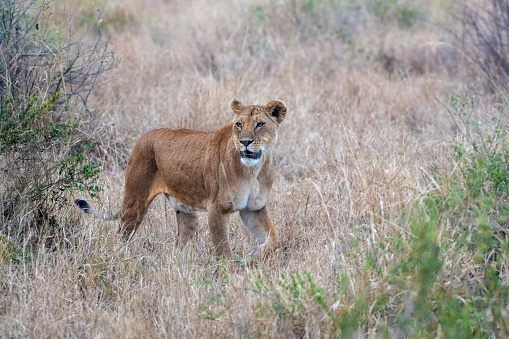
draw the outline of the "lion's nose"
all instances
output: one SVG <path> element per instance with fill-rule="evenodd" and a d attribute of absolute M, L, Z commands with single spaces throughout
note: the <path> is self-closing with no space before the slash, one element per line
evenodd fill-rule
<path fill-rule="evenodd" d="M 246 147 L 254 141 L 251 139 L 242 139 L 244 140 L 240 140 L 241 145 L 242 144 Z"/>

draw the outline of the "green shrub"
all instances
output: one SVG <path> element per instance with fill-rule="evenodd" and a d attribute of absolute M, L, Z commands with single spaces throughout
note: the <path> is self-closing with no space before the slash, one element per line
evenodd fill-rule
<path fill-rule="evenodd" d="M 116 60 L 108 50 L 108 42 L 100 37 L 85 38 L 86 34 L 72 29 L 49 18 L 52 12 L 52 2 L 15 0 L 0 3 L 0 49 L 2 54 L 10 63 L 0 63 L 0 129 L 0 232 L 15 238 L 35 241 L 43 236 L 53 235 L 60 230 L 57 220 L 57 214 L 68 202 L 71 189 L 85 190 L 93 196 L 102 189 L 96 183 L 101 164 L 87 159 L 85 154 L 98 143 L 77 133 L 83 114 L 89 115 L 87 104 L 89 96 L 96 88 L 104 72 L 115 66 Z"/>
<path fill-rule="evenodd" d="M 499 277 L 506 274 L 507 256 L 501 254 L 506 246 L 505 210 L 509 202 L 509 154 L 507 150 L 507 135 L 504 125 L 498 116 L 488 120 L 479 117 L 474 99 L 462 100 L 454 96 L 451 101 L 451 112 L 460 132 L 452 148 L 452 172 L 449 168 L 436 180 L 442 183 L 440 189 L 432 192 L 420 203 L 413 207 L 409 221 L 413 236 L 408 255 L 402 255 L 402 260 L 395 268 L 393 277 L 400 288 L 409 288 L 416 296 L 413 301 L 413 311 L 399 316 L 401 324 L 405 322 L 406 330 L 416 336 L 435 337 L 439 330 L 444 336 L 457 338 L 486 337 L 503 321 L 501 317 L 502 309 L 508 305 L 509 286 L 507 281 L 501 281 Z M 476 264 L 466 273 L 463 264 L 463 260 L 471 260 Z M 406 285 L 409 275 L 412 281 L 410 286 Z M 507 335 L 507 329 L 498 328 Z M 447 270 L 442 269 L 447 261 Z M 437 238 L 441 232 L 441 241 Z"/>
<path fill-rule="evenodd" d="M 25 254 L 25 252 L 21 246 L 15 243 L 9 239 L 4 235 L 0 235 L 0 264 L 7 264 L 11 263 L 18 264 L 23 262 L 23 258 Z"/>

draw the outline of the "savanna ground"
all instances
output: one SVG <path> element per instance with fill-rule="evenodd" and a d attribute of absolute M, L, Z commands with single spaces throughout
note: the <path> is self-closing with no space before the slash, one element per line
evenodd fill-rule
<path fill-rule="evenodd" d="M 485 51 L 471 30 L 470 11 L 478 15 L 477 24 L 496 1 L 476 1 L 468 9 L 454 1 L 305 0 L 251 1 L 80 0 L 74 3 L 50 2 L 48 32 L 67 19 L 75 28 L 86 31 L 82 39 L 112 38 L 110 46 L 119 65 L 103 73 L 72 136 L 72 144 L 98 140 L 84 156 L 102 164 L 91 202 L 105 211 L 118 210 L 122 198 L 124 174 L 130 150 L 142 134 L 157 127 L 184 128 L 213 131 L 234 118 L 228 104 L 236 97 L 246 104 L 263 104 L 279 98 L 290 108 L 273 152 L 276 177 L 269 203 L 272 217 L 280 236 L 280 247 L 273 259 L 254 268 L 228 270 L 228 264 L 212 259 L 205 214 L 192 248 L 185 254 L 176 249 L 177 224 L 172 208 L 161 196 L 155 199 L 137 235 L 127 244 L 116 238 L 118 223 L 96 220 L 77 211 L 71 199 L 90 197 L 81 186 L 62 195 L 67 202 L 51 217 L 35 219 L 58 230 L 38 233 L 37 241 L 25 239 L 37 222 L 18 231 L 6 204 L 0 236 L 0 337 L 248 337 L 456 337 L 505 337 L 509 335 L 507 236 L 509 167 L 506 162 L 505 116 L 507 99 L 503 63 L 476 62 L 476 53 Z M 257 244 L 236 214 L 231 217 L 230 243 L 236 256 L 243 257 Z M 27 207 L 17 222 L 34 212 Z"/>

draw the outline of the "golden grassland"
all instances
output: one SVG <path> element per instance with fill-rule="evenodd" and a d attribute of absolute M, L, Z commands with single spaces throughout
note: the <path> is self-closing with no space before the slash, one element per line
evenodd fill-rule
<path fill-rule="evenodd" d="M 75 24 L 103 31 L 113 37 L 113 47 L 121 65 L 108 74 L 93 98 L 93 124 L 80 126 L 82 134 L 101 141 L 100 151 L 93 155 L 104 164 L 99 183 L 106 188 L 93 203 L 106 212 L 120 208 L 125 168 L 130 150 L 141 134 L 158 127 L 183 128 L 213 131 L 233 119 L 229 104 L 235 97 L 247 104 L 262 104 L 281 98 L 289 108 L 287 117 L 280 127 L 278 142 L 273 152 L 276 177 L 269 204 L 281 242 L 273 261 L 229 272 L 225 263 L 212 260 L 205 214 L 200 216 L 201 226 L 192 248 L 185 254 L 175 248 L 177 229 L 174 212 L 162 196 L 155 199 L 137 235 L 126 245 L 116 238 L 117 223 L 93 220 L 70 206 L 57 219 L 74 234 L 64 240 L 70 246 L 21 253 L 19 262 L 4 260 L 0 267 L 0 337 L 188 337 L 329 337 L 343 334 L 327 314 L 353 311 L 360 295 L 370 301 L 351 335 L 374 338 L 382 335 L 381 328 L 403 313 L 411 314 L 412 282 L 401 295 L 391 294 L 391 269 L 398 259 L 398 251 L 415 237 L 404 221 L 404 210 L 420 201 L 438 185 L 431 177 L 437 167 L 451 171 L 450 152 L 457 128 L 447 109 L 451 96 L 473 94 L 482 112 L 490 112 L 495 101 L 481 90 L 484 75 L 466 71 L 476 67 L 462 57 L 460 47 L 448 29 L 455 29 L 453 1 L 387 1 L 387 9 L 379 8 L 381 1 L 220 1 L 107 0 L 81 2 L 65 9 Z M 442 281 L 452 286 L 477 277 L 479 265 L 470 255 L 444 255 L 442 271 L 454 272 Z M 230 241 L 235 256 L 243 257 L 257 244 L 236 215 L 232 215 Z M 288 277 L 305 277 L 307 271 L 320 292 L 302 288 L 298 303 L 287 287 Z M 455 225 L 444 225 L 437 242 L 447 241 Z M 411 334 L 389 326 L 388 337 L 405 337 Z M 382 292 L 390 298 L 382 312 L 376 307 Z M 285 318 L 276 311 L 276 303 L 289 309 Z M 315 300 L 322 294 L 325 307 Z M 504 333 L 497 324 L 493 333 Z M 507 284 L 506 272 L 499 277 Z"/>

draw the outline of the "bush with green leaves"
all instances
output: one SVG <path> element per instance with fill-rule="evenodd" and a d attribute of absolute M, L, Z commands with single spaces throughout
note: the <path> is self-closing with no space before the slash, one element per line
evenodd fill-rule
<path fill-rule="evenodd" d="M 93 196 L 102 188 L 96 183 L 101 164 L 90 160 L 86 153 L 98 143 L 78 133 L 84 115 L 92 117 L 87 105 L 90 96 L 101 81 L 103 73 L 115 66 L 117 61 L 108 48 L 108 41 L 96 33 L 91 35 L 71 27 L 69 23 L 50 20 L 54 3 L 50 1 L 22 0 L 14 0 L 0 3 L 0 50 L 3 60 L 0 65 L 0 158 L 0 232 L 16 239 L 33 240 L 58 232 L 57 212 L 69 202 L 70 192 L 74 189 L 86 191 Z"/>

